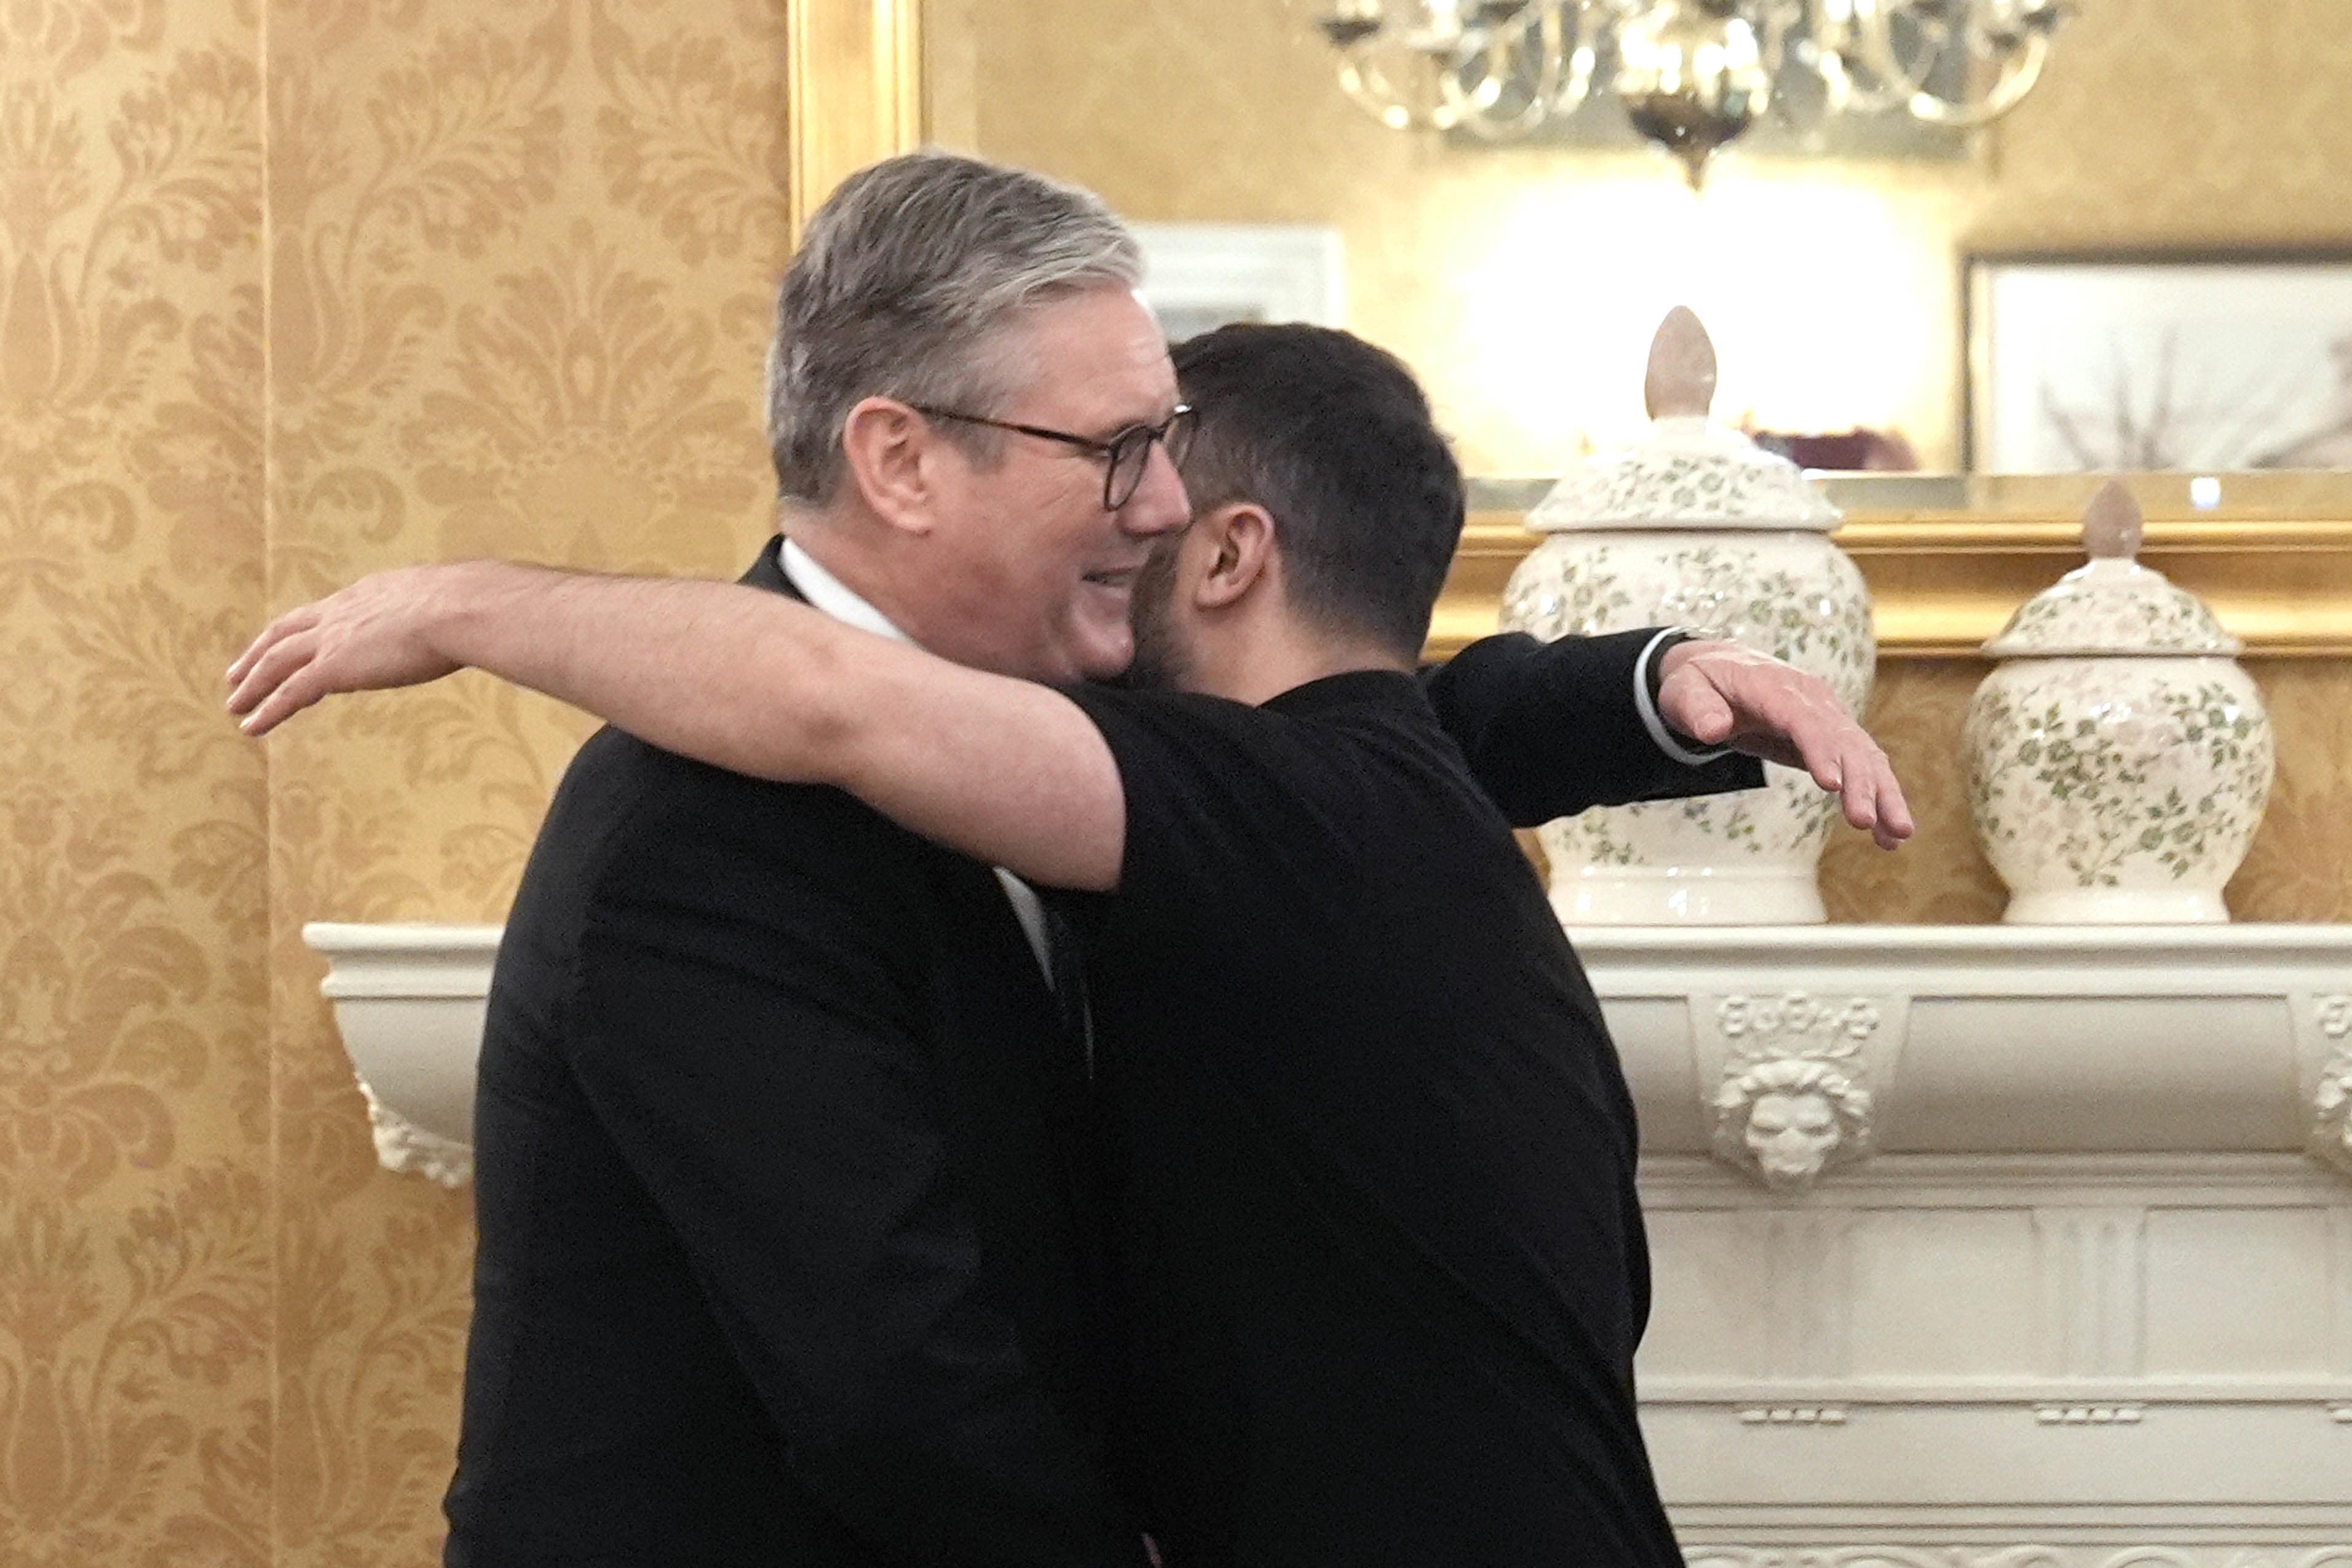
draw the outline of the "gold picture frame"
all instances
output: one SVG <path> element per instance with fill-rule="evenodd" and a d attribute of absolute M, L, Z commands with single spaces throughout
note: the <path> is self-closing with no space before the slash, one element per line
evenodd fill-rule
<path fill-rule="evenodd" d="M 795 246 L 810 215 L 848 174 L 871 163 L 920 146 L 929 135 L 921 0 L 786 0 L 786 119 L 789 223 Z"/>
<path fill-rule="evenodd" d="M 1833 536 L 1858 564 L 1872 593 L 1881 658 L 1973 656 L 2021 605 L 2083 561 L 2080 516 L 2098 475 L 1953 479 L 1943 505 L 1847 505 L 1847 520 Z M 2140 560 L 2208 602 L 2252 658 L 2341 658 L 2352 656 L 2352 474 L 2226 476 L 2222 508 L 2200 512 L 2184 499 L 2186 476 L 2149 475 L 2127 478 L 2148 516 Z M 1501 597 L 1510 573 L 1536 543 L 1517 509 L 1474 510 L 1433 621 L 1429 651 L 1440 658 L 1496 629 Z"/>

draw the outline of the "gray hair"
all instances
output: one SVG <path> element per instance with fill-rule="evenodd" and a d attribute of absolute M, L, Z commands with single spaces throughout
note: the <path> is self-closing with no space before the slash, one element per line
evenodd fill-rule
<path fill-rule="evenodd" d="M 1096 287 L 1134 288 L 1143 270 L 1139 245 L 1122 223 L 1091 193 L 1032 173 L 928 150 L 887 160 L 853 174 L 816 212 L 781 285 L 766 385 L 771 447 L 782 498 L 816 505 L 829 500 L 843 473 L 842 432 L 849 412 L 865 397 L 879 395 L 983 415 L 1017 391 L 1018 366 L 1000 350 L 999 333 L 1026 308 L 1050 297 Z M 994 450 L 989 433 L 958 426 L 955 436 L 982 456 Z"/>

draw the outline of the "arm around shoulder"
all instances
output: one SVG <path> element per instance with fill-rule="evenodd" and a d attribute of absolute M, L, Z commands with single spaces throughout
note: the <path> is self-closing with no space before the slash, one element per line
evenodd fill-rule
<path fill-rule="evenodd" d="M 1117 768 L 1099 735 L 1078 708 L 1045 687 L 964 667 L 841 623 L 784 595 L 740 584 L 694 580 L 600 576 L 483 560 L 380 573 L 276 620 L 231 668 L 231 710 L 257 735 L 328 694 L 417 684 L 469 666 L 561 699 L 663 749 L 758 778 L 844 787 L 918 833 L 1048 885 L 1100 891 L 1115 884 L 1122 849 L 1123 802 Z"/>

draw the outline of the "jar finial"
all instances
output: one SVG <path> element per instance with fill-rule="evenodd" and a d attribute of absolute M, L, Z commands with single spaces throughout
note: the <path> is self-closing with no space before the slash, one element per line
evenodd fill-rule
<path fill-rule="evenodd" d="M 1717 384 L 1717 362 L 1712 341 L 1695 311 L 1679 304 L 1667 314 L 1653 340 L 1644 384 L 1645 408 L 1653 419 L 1678 416 L 1705 417 L 1709 412 Z"/>
<path fill-rule="evenodd" d="M 2083 539 L 2087 554 L 2094 559 L 2135 559 L 2144 534 L 2142 508 L 2120 480 L 2108 479 L 2090 500 L 2084 516 Z"/>

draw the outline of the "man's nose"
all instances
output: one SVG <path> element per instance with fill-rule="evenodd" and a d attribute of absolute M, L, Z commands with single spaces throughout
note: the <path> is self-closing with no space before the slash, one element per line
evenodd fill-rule
<path fill-rule="evenodd" d="M 1178 469 L 1162 445 L 1154 441 L 1148 459 L 1145 476 L 1132 497 L 1119 511 L 1119 525 L 1124 531 L 1139 536 L 1154 536 L 1182 526 L 1190 521 L 1190 504 Z"/>

